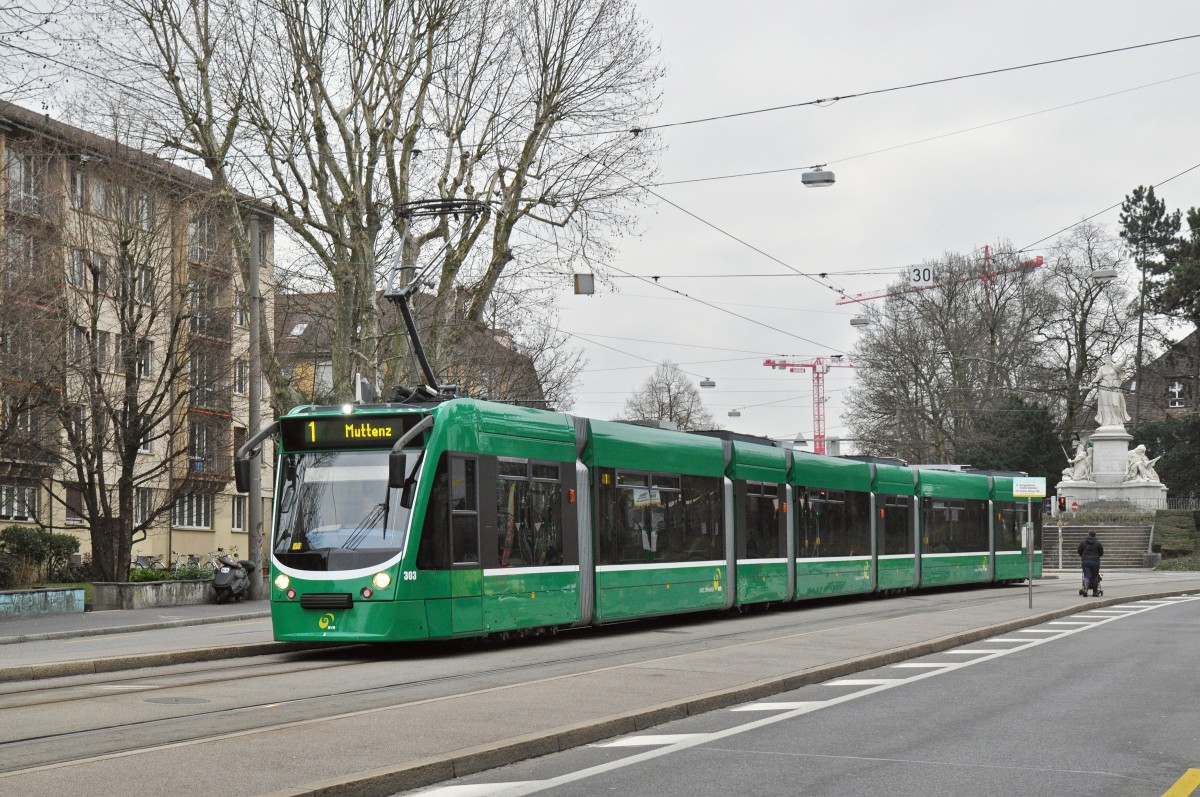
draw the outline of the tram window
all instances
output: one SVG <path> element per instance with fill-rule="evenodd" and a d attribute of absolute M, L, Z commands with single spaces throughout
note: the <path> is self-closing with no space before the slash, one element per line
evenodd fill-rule
<path fill-rule="evenodd" d="M 1014 502 L 995 502 L 993 515 L 995 547 L 996 551 L 1019 551 L 1021 547 L 1021 528 L 1026 519 L 1025 504 Z"/>
<path fill-rule="evenodd" d="M 914 553 L 914 540 L 912 527 L 911 496 L 879 495 L 877 499 L 881 536 L 880 555 L 889 555 L 910 554 Z"/>
<path fill-rule="evenodd" d="M 597 501 L 597 560 L 599 564 L 681 561 L 708 561 L 724 558 L 723 498 L 722 483 L 718 478 L 656 474 L 615 473 L 610 469 L 600 469 Z"/>
<path fill-rule="evenodd" d="M 621 472 L 617 474 L 617 484 L 620 486 L 647 486 L 648 474 L 640 474 L 625 472 Z"/>
<path fill-rule="evenodd" d="M 869 495 L 865 493 L 807 488 L 800 488 L 804 494 L 800 515 L 800 546 L 798 556 L 805 558 L 864 556 L 870 556 L 870 532 Z"/>
<path fill-rule="evenodd" d="M 563 563 L 563 521 L 562 486 L 559 481 L 559 464 L 502 461 L 500 475 L 496 483 L 497 522 L 496 526 L 498 559 L 500 567 L 559 565 Z"/>
<path fill-rule="evenodd" d="M 750 482 L 746 486 L 745 509 L 746 537 L 746 546 L 745 557 L 750 558 L 775 558 L 786 556 L 786 542 L 783 503 L 781 496 L 782 485 Z"/>
<path fill-rule="evenodd" d="M 422 569 L 447 569 L 452 564 L 477 564 L 479 559 L 477 496 L 477 462 L 472 458 L 443 454 L 436 469 L 418 551 L 417 566 Z"/>
<path fill-rule="evenodd" d="M 932 553 L 982 552 L 989 550 L 988 535 L 988 514 L 987 501 L 954 499 L 926 499 L 923 515 L 923 550 Z"/>
<path fill-rule="evenodd" d="M 476 502 L 476 461 L 459 458 L 453 458 L 451 462 L 451 508 L 455 511 L 475 511 L 477 507 Z"/>

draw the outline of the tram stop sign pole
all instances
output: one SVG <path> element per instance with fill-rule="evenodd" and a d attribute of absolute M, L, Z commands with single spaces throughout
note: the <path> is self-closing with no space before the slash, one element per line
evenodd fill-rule
<path fill-rule="evenodd" d="M 1029 608 L 1033 609 L 1033 573 L 1035 540 L 1032 510 L 1032 497 L 1042 498 L 1046 497 L 1046 481 L 1044 477 L 1018 477 L 1013 479 L 1013 494 L 1014 498 L 1026 497 L 1027 501 L 1027 519 L 1022 528 L 1022 545 L 1026 551 L 1028 567 L 1028 588 Z"/>

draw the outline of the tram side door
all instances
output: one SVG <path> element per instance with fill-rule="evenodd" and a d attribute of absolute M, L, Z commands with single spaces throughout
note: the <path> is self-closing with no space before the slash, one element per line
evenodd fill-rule
<path fill-rule="evenodd" d="M 451 566 L 450 577 L 451 607 L 452 634 L 468 634 L 483 630 L 482 586 L 478 483 L 477 460 L 453 456 L 450 461 L 450 501 Z"/>

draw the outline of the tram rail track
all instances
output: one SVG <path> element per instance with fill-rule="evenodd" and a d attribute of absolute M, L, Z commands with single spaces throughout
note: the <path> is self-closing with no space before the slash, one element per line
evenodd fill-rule
<path fill-rule="evenodd" d="M 536 645 L 498 645 L 463 656 L 432 655 L 422 646 L 402 646 L 416 655 L 406 658 L 356 656 L 318 663 L 313 652 L 281 654 L 293 660 L 256 663 L 229 668 L 192 668 L 188 670 L 87 679 L 69 686 L 40 684 L 33 689 L 0 691 L 0 710 L 43 712 L 49 707 L 72 705 L 80 716 L 105 715 L 101 708 L 115 704 L 151 704 L 176 713 L 51 732 L 26 733 L 0 741 L 0 772 L 16 772 L 40 767 L 69 765 L 75 761 L 144 753 L 166 744 L 196 744 L 244 733 L 261 733 L 337 720 L 367 712 L 401 709 L 414 704 L 450 700 L 502 689 L 518 688 L 538 681 L 581 677 L 626 667 L 651 667 L 682 656 L 758 644 L 769 644 L 785 637 L 846 631 L 854 628 L 926 613 L 915 594 L 912 601 L 869 603 L 871 617 L 862 617 L 862 601 L 845 601 L 835 615 L 805 627 L 798 627 L 795 612 L 764 613 L 750 629 L 738 622 L 709 624 L 699 617 L 615 626 L 576 639 L 588 648 L 578 654 L 543 656 L 544 652 L 572 646 L 566 638 Z M 248 704 L 208 707 L 215 698 L 195 703 L 198 694 L 220 694 L 222 689 L 256 680 L 339 673 L 336 682 L 355 683 L 355 678 L 340 671 L 391 663 L 403 664 L 445 660 L 470 661 L 510 655 L 514 652 L 533 653 L 511 663 L 364 687 L 332 690 L 285 699 L 266 699 Z M 697 626 L 705 626 L 698 635 L 664 640 L 663 634 L 686 633 Z M 969 595 L 973 607 L 989 602 L 987 592 Z M 23 731 L 38 727 L 34 724 L 19 721 L 8 726 Z M 605 645 L 623 638 L 636 642 L 613 649 Z"/>

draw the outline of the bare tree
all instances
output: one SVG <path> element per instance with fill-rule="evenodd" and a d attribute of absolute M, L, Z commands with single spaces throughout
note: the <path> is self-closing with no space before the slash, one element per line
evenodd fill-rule
<path fill-rule="evenodd" d="M 664 420 L 674 422 L 680 430 L 689 431 L 714 429 L 715 425 L 712 415 L 704 408 L 698 389 L 687 375 L 676 364 L 665 360 L 635 393 L 627 399 L 624 410 L 617 420 Z"/>
<path fill-rule="evenodd" d="M 71 10 L 71 0 L 51 0 L 47 2 L 34 2 L 30 0 L 0 0 L 0 63 L 4 63 L 4 69 L 0 71 L 0 98 L 14 102 L 26 101 L 46 92 L 60 80 L 62 72 L 58 57 L 74 37 L 61 23 L 61 19 Z"/>
<path fill-rule="evenodd" d="M 933 289 L 896 294 L 880 307 L 867 307 L 872 322 L 856 345 L 855 360 L 866 367 L 857 371 L 857 383 L 847 396 L 852 433 L 865 453 L 890 455 L 917 462 L 953 462 L 959 447 L 970 437 L 978 414 L 996 406 L 1002 397 L 1024 389 L 1029 375 L 1028 358 L 1038 326 L 1039 295 L 1019 257 L 1002 245 L 987 258 L 949 254 L 933 265 L 939 280 Z"/>
<path fill-rule="evenodd" d="M 1050 249 L 1045 270 L 1037 277 L 1045 300 L 1036 348 L 1030 354 L 1037 387 L 1055 400 L 1055 416 L 1061 421 L 1063 442 L 1068 442 L 1082 431 L 1095 426 L 1095 403 L 1088 401 L 1090 382 L 1101 360 L 1131 340 L 1136 305 L 1129 303 L 1129 292 L 1118 282 L 1106 283 L 1095 280 L 1094 274 L 1100 269 L 1119 269 L 1129 265 L 1118 238 L 1096 224 L 1084 222 L 1056 241 Z"/>
<path fill-rule="evenodd" d="M 239 256 L 248 246 L 238 226 L 235 191 L 273 197 L 274 211 L 326 272 L 339 303 L 333 350 L 334 394 L 349 395 L 355 371 L 399 382 L 409 360 L 381 326 L 376 289 L 392 261 L 411 268 L 431 263 L 437 267 L 436 305 L 428 343 L 436 365 L 455 356 L 453 317 L 482 324 L 492 295 L 515 261 L 538 259 L 564 272 L 576 258 L 603 259 L 606 236 L 621 232 L 649 174 L 657 144 L 652 135 L 629 133 L 654 106 L 660 71 L 646 29 L 628 0 L 418 0 L 354 3 L 273 0 L 249 7 L 224 0 L 110 0 L 122 21 L 141 36 L 141 50 L 122 40 L 125 65 L 151 75 L 173 97 L 169 140 L 204 164 L 216 184 Z M 425 200 L 443 201 L 445 212 L 415 220 L 405 211 Z M 298 398 L 273 382 L 276 405 Z M 459 212 L 464 203 L 477 211 L 469 217 Z M 268 373 L 276 363 L 263 351 Z"/>

